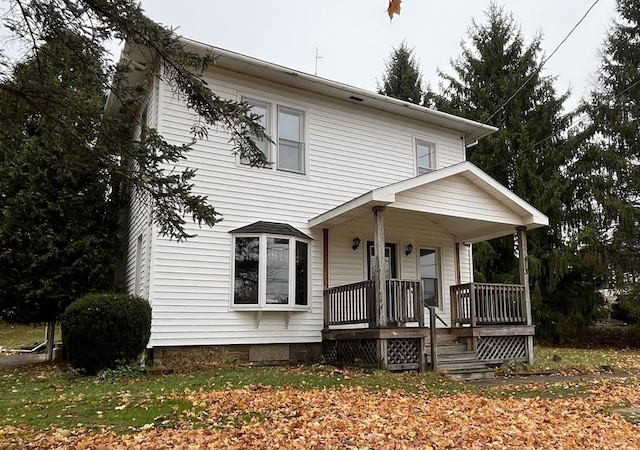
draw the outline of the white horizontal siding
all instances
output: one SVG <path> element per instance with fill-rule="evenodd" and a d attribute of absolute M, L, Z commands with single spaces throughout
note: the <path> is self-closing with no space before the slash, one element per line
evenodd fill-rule
<path fill-rule="evenodd" d="M 145 298 L 149 299 L 150 237 L 148 223 L 148 210 L 141 196 L 138 192 L 133 192 L 130 201 L 130 209 L 127 219 L 127 229 L 124 267 L 124 291 L 130 294 L 135 294 L 136 280 L 137 275 L 139 278 L 139 295 Z M 140 246 L 138 246 L 138 239 L 141 238 Z"/>
<path fill-rule="evenodd" d="M 458 176 L 452 179 L 444 179 L 397 194 L 396 201 L 393 205 L 394 208 L 406 209 L 457 217 L 464 217 L 477 220 L 491 221 L 501 223 L 512 223 L 517 224 L 521 223 L 522 218 L 494 197 L 479 188 L 463 177 Z"/>
<path fill-rule="evenodd" d="M 454 250 L 455 246 L 453 236 L 418 213 L 387 209 L 384 214 L 385 234 L 385 242 L 396 244 L 399 277 L 405 279 L 419 279 L 418 261 L 420 248 L 436 249 L 439 257 L 439 274 L 441 303 L 438 313 L 446 323 L 450 325 L 450 302 L 449 287 L 455 284 L 455 267 Z M 329 239 L 330 244 L 329 283 L 331 287 L 367 280 L 366 242 L 374 240 L 373 213 L 366 216 L 330 230 Z M 357 251 L 352 249 L 352 241 L 357 235 L 362 241 Z M 413 246 L 413 253 L 406 255 L 406 247 L 410 242 Z"/>
<path fill-rule="evenodd" d="M 331 101 L 273 84 L 236 76 L 223 71 L 207 81 L 217 94 L 226 99 L 239 100 L 243 95 L 305 110 L 307 122 L 308 174 L 302 175 L 242 166 L 233 154 L 228 133 L 212 128 L 208 138 L 195 144 L 184 165 L 198 169 L 194 193 L 208 196 L 209 200 L 224 217 L 224 221 L 212 228 L 201 228 L 187 222 L 187 232 L 199 234 L 197 238 L 181 243 L 158 237 L 154 249 L 152 342 L 154 346 L 175 345 L 214 345 L 321 341 L 322 317 L 322 230 L 308 230 L 308 219 L 372 189 L 415 176 L 414 137 L 419 136 L 437 142 L 440 168 L 464 160 L 464 147 L 459 133 L 375 111 L 354 103 Z M 287 223 L 312 236 L 312 297 L 311 312 L 293 312 L 286 328 L 284 312 L 265 312 L 256 328 L 256 313 L 230 309 L 231 288 L 232 238 L 228 231 L 260 220 Z M 364 255 L 351 250 L 352 234 L 331 229 L 332 248 L 330 258 L 332 284 L 362 280 Z M 160 130 L 169 142 L 178 144 L 190 141 L 189 130 L 196 119 L 166 86 L 160 93 Z M 425 241 L 413 244 L 441 247 L 448 256 L 452 246 L 451 236 L 419 220 L 413 220 L 417 233 L 409 235 L 405 223 L 395 223 L 390 219 L 389 234 L 399 240 L 410 235 Z M 408 258 L 402 253 L 403 276 L 415 278 L 415 254 Z M 445 257 L 447 272 L 451 264 Z"/>

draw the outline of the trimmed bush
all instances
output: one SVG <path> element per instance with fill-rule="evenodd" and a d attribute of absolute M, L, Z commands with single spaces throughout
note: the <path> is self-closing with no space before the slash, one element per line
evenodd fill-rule
<path fill-rule="evenodd" d="M 145 348 L 150 336 L 151 308 L 146 299 L 125 294 L 103 293 L 86 295 L 73 303 L 62 313 L 61 322 L 62 338 L 66 357 L 76 369 L 88 375 L 93 375 L 103 369 L 110 368 L 135 360 Z"/>

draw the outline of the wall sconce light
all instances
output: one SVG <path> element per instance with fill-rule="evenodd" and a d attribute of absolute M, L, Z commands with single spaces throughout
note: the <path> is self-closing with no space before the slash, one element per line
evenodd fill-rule
<path fill-rule="evenodd" d="M 407 256 L 411 254 L 413 250 L 413 245 L 410 243 L 409 243 L 406 248 L 405 254 L 407 255 Z"/>
<path fill-rule="evenodd" d="M 361 241 L 359 237 L 356 236 L 353 240 L 353 243 L 352 248 L 354 251 L 358 249 L 359 246 Z"/>

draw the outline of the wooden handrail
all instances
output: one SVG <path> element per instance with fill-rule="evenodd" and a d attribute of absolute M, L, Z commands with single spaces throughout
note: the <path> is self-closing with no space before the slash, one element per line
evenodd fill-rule
<path fill-rule="evenodd" d="M 514 285 L 490 283 L 467 283 L 450 287 L 452 307 L 452 322 L 454 326 L 469 324 L 474 327 L 480 325 L 517 324 L 525 324 L 527 320 L 526 310 L 525 287 L 521 285 Z"/>
<path fill-rule="evenodd" d="M 359 282 L 325 289 L 323 298 L 324 316 L 323 321 L 325 328 L 334 325 L 366 324 L 370 327 L 376 327 L 376 312 L 379 308 L 375 299 L 375 284 L 373 280 Z M 386 283 L 386 310 L 388 322 L 401 326 L 416 321 L 420 326 L 424 326 L 424 313 L 420 280 L 388 279 Z"/>

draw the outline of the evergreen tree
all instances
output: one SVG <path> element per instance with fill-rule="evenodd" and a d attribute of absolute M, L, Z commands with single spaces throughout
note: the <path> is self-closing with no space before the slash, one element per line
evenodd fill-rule
<path fill-rule="evenodd" d="M 404 41 L 398 47 L 393 49 L 388 60 L 385 63 L 385 71 L 382 77 L 382 85 L 378 84 L 378 93 L 391 97 L 417 104 L 421 104 L 424 96 L 424 91 L 422 85 L 422 76 L 418 62 L 413 53 L 413 49 L 410 49 Z"/>
<path fill-rule="evenodd" d="M 87 292 L 113 287 L 113 261 L 119 259 L 117 220 L 125 216 L 128 196 L 136 191 L 151 204 L 153 219 L 161 234 L 180 240 L 189 238 L 184 217 L 189 216 L 200 225 L 212 226 L 221 218 L 206 197 L 192 193 L 195 171 L 188 169 L 163 170 L 181 164 L 195 139 L 204 138 L 210 126 L 227 130 L 238 154 L 258 166 L 267 164 L 254 139 L 269 138 L 246 104 L 222 99 L 209 89 L 202 75 L 215 58 L 212 54 L 199 55 L 188 51 L 172 31 L 148 19 L 133 0 L 34 0 L 27 2 L 11 0 L 0 6 L 0 18 L 11 35 L 3 43 L 22 43 L 22 60 L 11 59 L 9 51 L 0 50 L 0 319 L 22 322 L 54 321 L 67 304 Z M 158 73 L 199 118 L 193 127 L 193 141 L 177 145 L 168 144 L 156 131 L 145 126 L 142 112 L 149 82 Z M 132 48 L 142 48 L 143 63 L 111 64 L 106 45 L 113 39 L 125 39 Z M 117 116 L 102 114 L 107 96 L 120 108 Z M 135 69 L 142 82 L 133 84 L 127 75 Z"/>
<path fill-rule="evenodd" d="M 576 138 L 580 143 L 576 150 L 576 158 L 580 163 L 569 166 L 571 178 L 574 184 L 575 200 L 583 213 L 575 219 L 582 224 L 585 245 L 606 256 L 606 262 L 611 271 L 614 284 L 621 292 L 621 303 L 636 320 L 640 319 L 640 104 L 640 0 L 617 0 L 618 18 L 606 37 L 602 53 L 602 62 L 598 76 L 598 83 L 581 108 L 588 116 L 588 124 Z"/>
<path fill-rule="evenodd" d="M 72 301 L 89 291 L 113 289 L 113 267 L 115 255 L 119 208 L 112 188 L 113 180 L 92 144 L 98 139 L 98 125 L 104 108 L 105 94 L 92 73 L 101 71 L 100 62 L 91 56 L 94 50 L 87 40 L 69 34 L 41 46 L 37 57 L 16 66 L 12 82 L 3 86 L 25 93 L 25 97 L 12 95 L 0 88 L 0 250 L 0 318 L 14 322 L 51 322 Z M 38 104 L 42 99 L 54 105 L 58 115 L 53 119 L 40 114 Z M 80 70 L 72 52 L 82 53 L 87 70 Z M 61 120 L 75 123 L 72 136 L 60 124 Z"/>
<path fill-rule="evenodd" d="M 554 78 L 541 75 L 541 38 L 537 36 L 527 44 L 514 17 L 495 4 L 491 4 L 486 14 L 486 24 L 472 22 L 468 43 L 463 45 L 461 57 L 452 63 L 453 74 L 439 73 L 443 81 L 441 95 L 435 96 L 436 108 L 498 127 L 499 131 L 467 149 L 467 158 L 505 186 L 550 217 L 550 227 L 528 232 L 529 258 L 533 313 L 540 333 L 553 334 L 575 325 L 591 323 L 600 301 L 594 287 L 594 267 L 587 267 L 574 248 L 568 245 L 563 234 L 570 191 L 561 169 L 573 158 L 562 137 L 569 124 L 569 118 L 562 115 L 562 108 L 568 94 L 558 95 L 554 87 Z M 474 262 L 476 281 L 518 283 L 517 250 L 512 236 L 475 245 Z"/>

